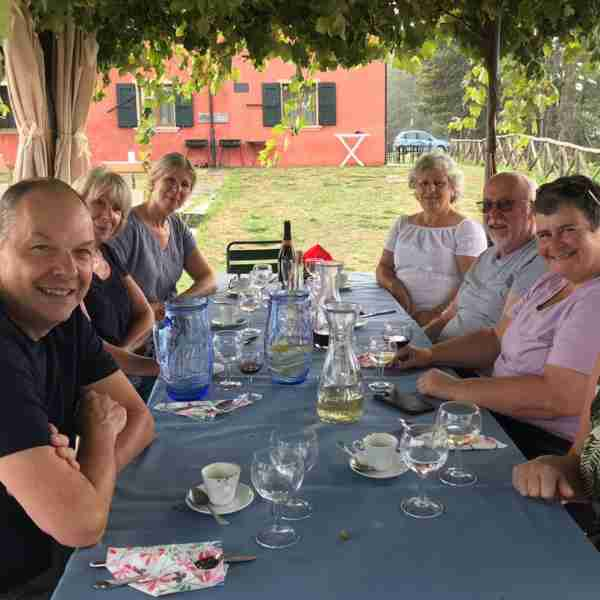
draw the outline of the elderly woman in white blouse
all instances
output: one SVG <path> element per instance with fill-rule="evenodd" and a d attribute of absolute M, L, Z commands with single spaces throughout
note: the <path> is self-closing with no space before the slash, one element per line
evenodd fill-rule
<path fill-rule="evenodd" d="M 483 226 L 454 210 L 454 203 L 461 197 L 463 189 L 463 175 L 452 158 L 444 153 L 423 154 L 409 174 L 409 187 L 414 190 L 422 211 L 409 215 L 401 215 L 394 224 L 386 240 L 383 252 L 376 269 L 377 282 L 389 291 L 404 308 L 419 324 L 424 325 L 437 316 L 449 305 L 457 292 L 465 273 L 476 259 L 487 248 L 487 239 Z"/>

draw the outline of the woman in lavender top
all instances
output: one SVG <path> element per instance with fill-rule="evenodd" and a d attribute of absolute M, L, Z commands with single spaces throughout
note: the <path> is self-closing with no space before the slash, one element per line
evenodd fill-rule
<path fill-rule="evenodd" d="M 444 399 L 472 402 L 527 424 L 527 435 L 534 444 L 527 450 L 530 456 L 536 453 L 536 437 L 558 442 L 550 446 L 558 451 L 568 449 L 575 436 L 596 358 L 600 350 L 600 320 L 597 316 L 600 303 L 600 187 L 585 176 L 569 176 L 539 187 L 535 200 L 538 252 L 546 261 L 548 270 L 502 320 L 496 328 L 486 329 L 423 349 L 410 348 L 401 352 L 406 361 L 397 361 L 401 368 L 429 366 L 435 364 L 483 369 L 493 367 L 493 377 L 459 379 L 433 368 L 418 379 L 418 391 Z"/>

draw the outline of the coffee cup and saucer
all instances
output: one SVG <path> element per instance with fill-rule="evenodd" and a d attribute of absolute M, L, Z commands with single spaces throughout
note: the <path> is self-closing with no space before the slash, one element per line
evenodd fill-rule
<path fill-rule="evenodd" d="M 398 440 L 394 435 L 387 433 L 370 433 L 363 438 L 352 443 L 349 448 L 353 456 L 349 462 L 350 467 L 355 473 L 369 478 L 382 479 L 397 477 L 408 470 L 398 451 Z"/>
<path fill-rule="evenodd" d="M 254 493 L 251 487 L 239 481 L 241 469 L 239 465 L 232 463 L 217 462 L 205 466 L 202 470 L 203 483 L 196 486 L 207 494 L 211 505 L 215 512 L 221 515 L 237 512 L 251 504 L 254 498 Z M 192 510 L 205 514 L 210 514 L 210 508 L 194 503 L 192 489 L 187 492 L 185 500 L 186 505 Z"/>

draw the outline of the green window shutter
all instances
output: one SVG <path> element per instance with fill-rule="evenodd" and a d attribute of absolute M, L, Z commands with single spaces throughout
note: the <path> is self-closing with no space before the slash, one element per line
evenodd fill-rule
<path fill-rule="evenodd" d="M 117 97 L 117 111 L 118 127 L 123 128 L 134 128 L 138 126 L 138 121 L 136 95 L 136 88 L 135 84 L 125 84 L 119 83 L 116 85 Z"/>
<path fill-rule="evenodd" d="M 332 126 L 336 125 L 336 83 L 318 83 L 317 94 L 318 92 L 319 125 L 328 126 Z"/>
<path fill-rule="evenodd" d="M 0 117 L 0 129 L 16 129 L 16 124 L 12 110 L 7 86 L 3 85 L 0 88 L 0 95 L 3 103 L 11 109 L 9 113 L 4 117 Z"/>
<path fill-rule="evenodd" d="M 281 122 L 281 98 L 280 83 L 262 83 L 262 90 L 263 122 L 263 126 L 268 127 L 273 127 Z"/>
<path fill-rule="evenodd" d="M 175 109 L 176 127 L 189 128 L 194 127 L 193 96 L 189 98 L 178 95 L 176 97 Z"/>

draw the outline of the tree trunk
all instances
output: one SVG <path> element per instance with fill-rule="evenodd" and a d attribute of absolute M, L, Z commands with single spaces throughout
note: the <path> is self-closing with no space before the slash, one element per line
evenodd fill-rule
<path fill-rule="evenodd" d="M 496 153 L 496 128 L 499 99 L 500 78 L 499 73 L 501 34 L 501 15 L 499 12 L 495 21 L 491 21 L 485 24 L 483 30 L 484 59 L 489 79 L 487 103 L 486 144 L 485 181 L 489 180 L 497 172 Z"/>
<path fill-rule="evenodd" d="M 38 35 L 43 53 L 44 61 L 47 100 L 48 116 L 48 125 L 52 136 L 49 157 L 48 173 L 52 176 L 55 171 L 55 156 L 57 141 L 57 121 L 55 104 L 55 100 L 53 92 L 53 79 L 56 75 L 54 67 L 54 63 L 53 56 L 55 40 L 55 34 L 51 32 L 48 31 L 39 33 Z"/>
<path fill-rule="evenodd" d="M 563 79 L 560 94 L 560 99 L 558 109 L 558 139 L 561 141 L 576 143 L 576 136 L 577 92 L 576 88 L 577 80 L 577 65 L 573 62 L 568 63 L 563 63 Z"/>

